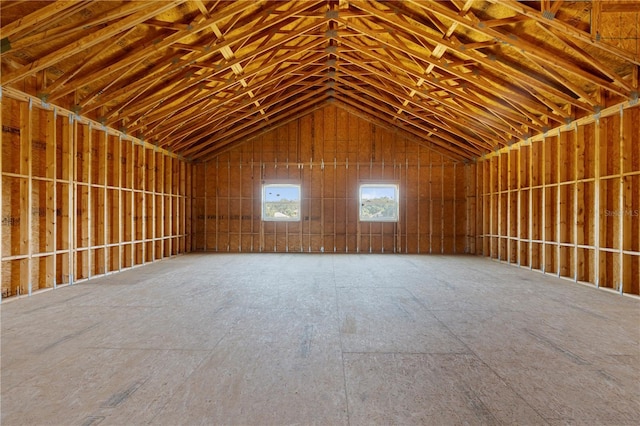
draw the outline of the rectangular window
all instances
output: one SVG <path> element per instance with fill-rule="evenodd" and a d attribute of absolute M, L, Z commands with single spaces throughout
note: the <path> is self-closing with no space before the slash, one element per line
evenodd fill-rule
<path fill-rule="evenodd" d="M 262 221 L 300 221 L 301 199 L 301 187 L 297 184 L 263 184 L 262 201 Z"/>
<path fill-rule="evenodd" d="M 361 184 L 359 198 L 360 204 L 359 215 L 360 221 L 364 221 L 397 222 L 399 215 L 399 192 L 398 185 L 392 184 Z"/>

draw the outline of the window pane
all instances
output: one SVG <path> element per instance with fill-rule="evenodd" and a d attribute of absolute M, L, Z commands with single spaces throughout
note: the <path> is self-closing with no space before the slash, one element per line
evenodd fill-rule
<path fill-rule="evenodd" d="M 286 184 L 269 184 L 263 186 L 262 220 L 267 221 L 300 221 L 300 206 L 301 194 L 300 185 Z"/>
<path fill-rule="evenodd" d="M 397 221 L 399 213 L 398 192 L 398 186 L 390 184 L 364 184 L 360 186 L 360 221 Z"/>

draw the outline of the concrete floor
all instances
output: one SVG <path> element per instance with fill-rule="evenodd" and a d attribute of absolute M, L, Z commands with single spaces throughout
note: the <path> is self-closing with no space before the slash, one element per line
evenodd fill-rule
<path fill-rule="evenodd" d="M 475 257 L 393 255 L 267 254 L 195 254 L 182 256 L 89 282 L 2 304 L 1 425 L 120 425 L 315 424 L 319 425 L 426 424 L 536 424 L 635 425 L 640 419 L 640 301 Z"/>

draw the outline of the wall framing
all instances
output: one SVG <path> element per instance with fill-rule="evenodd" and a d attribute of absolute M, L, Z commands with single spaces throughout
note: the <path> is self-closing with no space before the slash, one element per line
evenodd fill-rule
<path fill-rule="evenodd" d="M 206 162 L 194 165 L 194 250 L 226 252 L 317 252 L 358 253 L 472 253 L 471 223 L 467 219 L 467 204 L 474 196 L 472 179 L 475 165 L 456 162 L 397 132 L 379 125 L 339 107 L 329 104 L 242 144 Z M 302 222 L 265 222 L 260 220 L 261 186 L 263 181 L 296 181 L 302 184 Z M 359 184 L 373 181 L 393 183 L 400 185 L 400 218 L 398 222 L 359 222 L 358 217 Z"/>
<path fill-rule="evenodd" d="M 484 156 L 474 164 L 454 161 L 405 135 L 330 103 L 232 148 L 207 162 L 193 164 L 157 147 L 14 90 L 1 89 L 2 154 L 0 158 L 2 203 L 2 222 L 0 227 L 2 299 L 71 284 L 194 250 L 237 252 L 479 253 L 497 260 L 633 296 L 640 294 L 640 161 L 640 106 L 635 102 L 624 103 Z M 303 220 L 298 223 L 267 223 L 260 220 L 260 190 L 262 181 L 298 179 L 303 185 Z M 401 190 L 399 223 L 364 223 L 357 220 L 358 183 L 373 180 L 398 182 Z"/>
<path fill-rule="evenodd" d="M 640 169 L 640 106 L 635 102 L 619 105 L 488 155 L 479 160 L 477 170 L 479 204 L 477 213 L 482 219 L 477 241 L 483 255 L 508 263 L 626 294 L 638 295 L 640 283 Z"/>
<path fill-rule="evenodd" d="M 190 250 L 190 218 L 191 164 L 170 153 L 102 125 L 13 90 L 3 88 L 1 94 L 2 151 L 1 162 L 2 221 L 0 235 L 2 243 L 0 280 L 2 284 L 2 298 L 31 294 L 38 291 L 72 284 L 185 252 Z"/>

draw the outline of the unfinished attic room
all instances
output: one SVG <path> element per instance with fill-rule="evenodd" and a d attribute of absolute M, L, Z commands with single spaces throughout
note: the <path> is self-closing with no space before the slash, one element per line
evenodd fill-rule
<path fill-rule="evenodd" d="M 637 425 L 640 421 L 640 0 L 411 0 L 399 1 L 323 0 L 1 1 L 0 5 L 1 113 L 1 425 Z"/>

